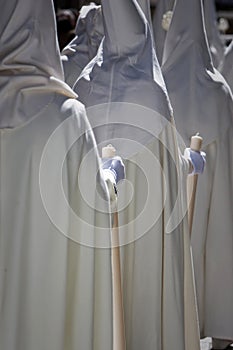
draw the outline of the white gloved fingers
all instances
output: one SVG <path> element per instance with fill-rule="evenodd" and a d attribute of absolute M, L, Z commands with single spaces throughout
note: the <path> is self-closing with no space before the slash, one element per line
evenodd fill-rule
<path fill-rule="evenodd" d="M 112 176 L 114 177 L 116 185 L 121 179 L 122 181 L 125 177 L 125 167 L 123 162 L 121 158 L 119 157 L 114 157 L 112 158 L 108 158 L 102 159 L 102 168 L 103 170 L 107 170 L 112 172 Z"/>
<path fill-rule="evenodd" d="M 201 152 L 195 151 L 189 148 L 186 148 L 184 152 L 184 157 L 190 161 L 192 165 L 193 169 L 191 175 L 203 173 L 206 162 L 205 156 L 206 158 L 206 153 L 202 151 Z"/>

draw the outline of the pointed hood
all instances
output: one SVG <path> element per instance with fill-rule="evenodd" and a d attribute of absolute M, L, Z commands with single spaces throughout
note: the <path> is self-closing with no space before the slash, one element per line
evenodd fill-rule
<path fill-rule="evenodd" d="M 164 16 L 169 12 L 167 11 L 172 11 L 173 9 L 174 4 L 175 0 L 158 0 L 152 23 L 154 37 L 155 43 L 156 52 L 158 59 L 158 60 L 161 65 L 162 60 L 164 44 L 167 33 L 167 31 L 162 24 Z"/>
<path fill-rule="evenodd" d="M 229 89 L 220 73 L 213 68 L 205 32 L 204 27 L 204 21 L 202 4 L 202 0 L 176 0 L 173 11 L 172 21 L 166 37 L 164 46 L 162 70 L 172 105 L 177 128 L 187 145 L 189 145 L 191 136 L 197 132 L 200 132 L 204 140 L 204 145 L 210 143 L 221 133 L 225 131 L 231 121 L 232 107 L 232 97 Z"/>
<path fill-rule="evenodd" d="M 104 30 L 104 41 L 100 48 L 98 56 L 91 64 L 95 64 L 96 60 L 101 62 L 104 59 L 104 63 L 121 59 L 127 60 L 127 64 L 139 70 L 141 74 L 147 74 L 149 79 L 154 79 L 156 83 L 164 88 L 164 82 L 158 62 L 154 59 L 153 44 L 153 39 L 149 23 L 150 17 L 150 9 L 149 0 L 120 0 L 116 1 L 112 0 L 102 0 L 102 6 Z M 90 72 L 90 66 L 86 71 Z"/>
<path fill-rule="evenodd" d="M 53 8 L 51 0 L 37 0 L 35 3 L 30 0 L 16 0 L 8 1 L 0 0 L 1 9 L 0 18 L 0 99 L 0 112 L 1 116 L 0 123 L 0 127 L 15 127 L 31 119 L 44 105 L 48 103 L 49 98 L 45 93 L 49 91 L 57 91 L 63 94 L 74 97 L 75 96 L 66 84 L 62 83 L 63 76 L 56 36 L 55 21 Z"/>
<path fill-rule="evenodd" d="M 118 56 L 135 55 L 138 48 L 141 49 L 142 44 L 145 40 L 144 39 L 148 29 L 145 22 L 143 19 L 144 15 L 137 2 L 125 0 L 120 0 L 116 1 L 112 0 L 103 0 L 102 3 L 104 19 L 105 40 L 104 45 L 104 49 L 109 55 L 114 56 Z"/>
<path fill-rule="evenodd" d="M 160 132 L 164 121 L 170 120 L 172 113 L 160 67 L 154 54 L 153 43 L 150 27 L 146 17 L 150 15 L 148 11 L 149 7 L 148 0 L 144 1 L 128 0 L 102 0 L 102 6 L 105 36 L 97 55 L 83 71 L 80 77 L 74 86 L 74 90 L 78 93 L 80 99 L 87 107 L 105 105 L 101 110 L 94 113 L 92 107 L 92 112 L 89 116 L 92 126 L 98 121 L 102 126 L 99 130 L 99 134 L 95 133 L 98 142 L 108 138 L 120 137 L 124 134 L 125 139 L 129 136 L 140 143 L 144 143 L 148 141 L 148 137 L 144 134 L 139 132 L 135 135 L 135 129 L 132 124 L 142 120 L 142 114 L 145 118 L 145 108 L 151 111 L 150 116 L 153 114 L 153 121 L 150 125 L 158 133 Z M 118 145 L 122 150 L 122 155 L 127 148 L 122 142 Z M 130 123 L 131 127 L 127 127 L 121 124 L 122 120 Z M 136 114 L 136 105 L 144 109 Z M 128 108 L 130 103 L 133 107 L 131 113 Z M 110 125 L 118 122 L 118 126 Z M 142 8 L 147 12 L 145 16 Z M 161 116 L 156 119 L 155 114 Z M 128 119 L 132 117 L 133 121 Z"/>
<path fill-rule="evenodd" d="M 164 82 L 157 59 L 154 59 L 154 51 L 153 36 L 151 30 L 150 22 L 151 18 L 150 13 L 150 5 L 149 0 L 120 0 L 116 1 L 112 0 L 102 0 L 102 4 L 104 16 L 104 25 L 105 39 L 103 45 L 103 56 L 108 59 L 120 57 L 127 57 L 136 65 L 138 69 L 154 79 L 156 83 L 164 88 Z"/>
<path fill-rule="evenodd" d="M 76 34 L 75 38 L 71 41 L 69 45 L 64 48 L 62 52 L 62 60 L 64 71 L 65 77 L 65 81 L 72 87 L 83 69 L 90 61 L 96 54 L 104 34 L 102 14 L 101 6 L 97 5 L 91 2 L 90 4 L 81 8 L 77 23 L 75 30 Z"/>
<path fill-rule="evenodd" d="M 219 30 L 217 26 L 217 19 L 215 5 L 214 0 L 204 0 L 203 5 L 204 3 L 204 15 L 206 31 L 209 45 L 214 67 L 218 68 L 220 63 L 223 59 L 224 53 L 224 46 L 222 40 L 221 41 Z"/>
<path fill-rule="evenodd" d="M 227 48 L 225 52 L 224 57 L 223 63 L 221 67 L 221 72 L 225 78 L 229 85 L 231 89 L 231 90 L 233 94 L 233 39 L 230 44 Z"/>
<path fill-rule="evenodd" d="M 174 50 L 176 55 L 178 55 L 188 48 L 191 44 L 202 53 L 203 61 L 205 65 L 209 70 L 213 70 L 212 62 L 207 41 L 203 18 L 202 0 L 176 0 L 174 4 L 172 18 L 170 26 L 165 39 L 162 62 L 163 66 L 168 60 L 172 55 L 174 58 Z"/>

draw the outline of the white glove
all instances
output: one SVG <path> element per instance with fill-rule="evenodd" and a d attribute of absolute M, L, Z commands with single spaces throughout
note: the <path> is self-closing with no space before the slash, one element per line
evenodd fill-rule
<path fill-rule="evenodd" d="M 125 177 L 125 167 L 122 160 L 119 156 L 114 156 L 116 157 L 108 158 L 103 158 L 102 161 L 102 170 L 103 168 L 104 179 L 107 185 L 109 192 L 110 197 L 110 201 L 113 202 L 116 200 L 117 193 L 117 189 L 116 185 L 119 181 L 124 179 Z"/>
<path fill-rule="evenodd" d="M 192 166 L 193 166 L 193 170 L 191 174 L 191 175 L 203 173 L 206 162 L 206 158 L 205 160 L 206 155 L 205 152 L 201 152 L 191 150 L 193 149 L 187 148 L 186 148 L 184 152 L 184 157 L 191 162 Z"/>
<path fill-rule="evenodd" d="M 125 167 L 122 160 L 119 156 L 116 156 L 112 158 L 106 158 L 102 159 L 102 168 L 104 172 L 104 176 L 108 179 L 110 179 L 113 183 L 117 184 L 119 181 L 124 179 L 125 177 Z"/>

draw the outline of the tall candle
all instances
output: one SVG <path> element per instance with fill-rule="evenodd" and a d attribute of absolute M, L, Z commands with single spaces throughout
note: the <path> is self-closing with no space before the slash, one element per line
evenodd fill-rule
<path fill-rule="evenodd" d="M 111 158 L 115 157 L 116 153 L 116 149 L 110 144 L 108 145 L 107 146 L 102 148 L 102 158 Z"/>
<path fill-rule="evenodd" d="M 191 139 L 190 148 L 194 151 L 199 151 L 201 150 L 203 138 L 198 134 L 200 133 L 197 133 L 197 134 L 191 137 Z"/>

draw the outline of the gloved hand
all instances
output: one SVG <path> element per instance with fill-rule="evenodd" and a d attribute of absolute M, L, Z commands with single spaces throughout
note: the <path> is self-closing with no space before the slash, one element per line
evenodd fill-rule
<path fill-rule="evenodd" d="M 192 171 L 191 175 L 203 173 L 206 161 L 205 156 L 206 158 L 206 156 L 205 152 L 200 151 L 202 152 L 193 151 L 192 149 L 188 148 L 186 148 L 184 152 L 184 157 L 190 161 L 193 167 L 193 171 Z"/>
<path fill-rule="evenodd" d="M 125 177 L 125 167 L 122 160 L 119 156 L 116 156 L 112 158 L 106 158 L 102 159 L 102 168 L 104 172 L 104 177 L 111 180 L 113 183 L 117 184 L 119 181 L 124 179 Z"/>

